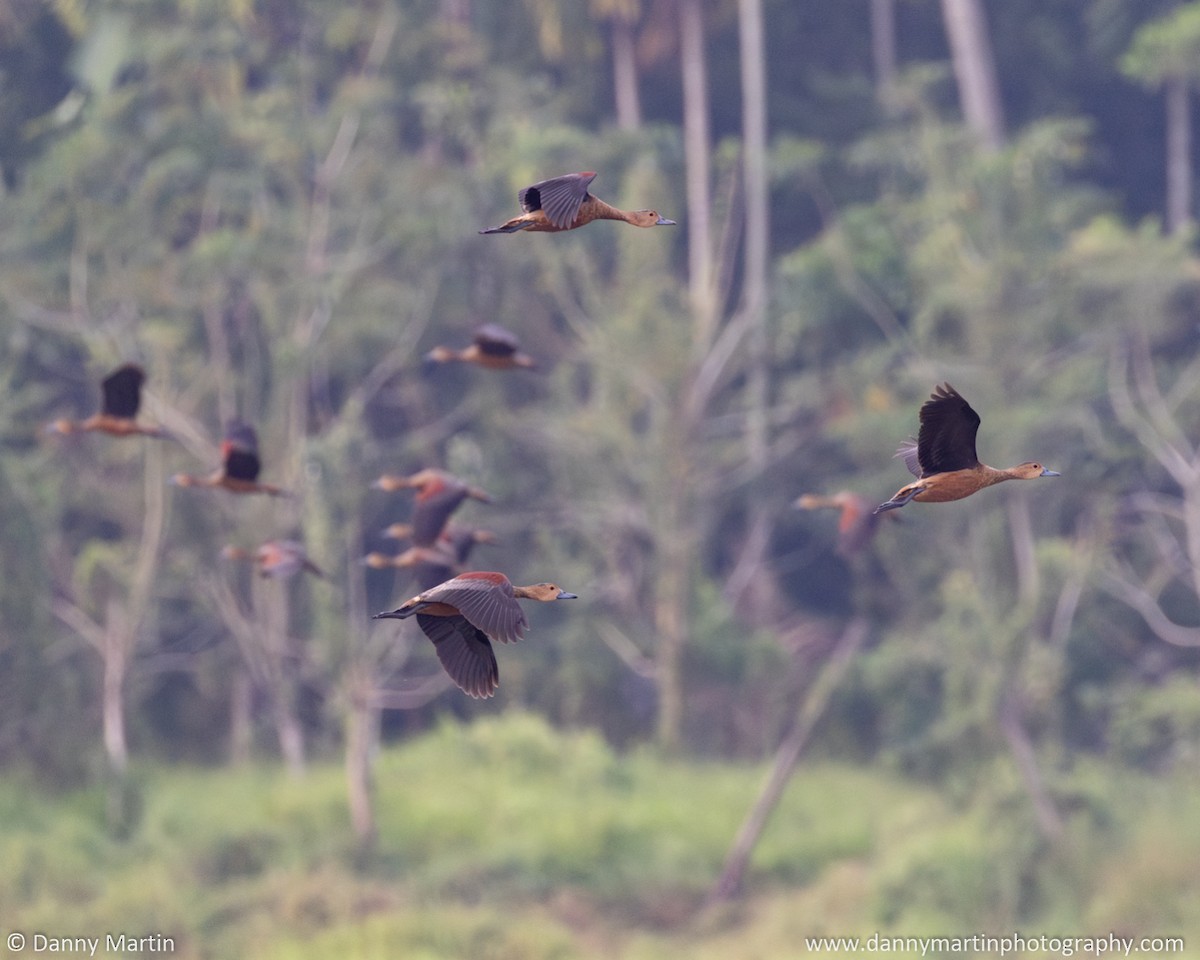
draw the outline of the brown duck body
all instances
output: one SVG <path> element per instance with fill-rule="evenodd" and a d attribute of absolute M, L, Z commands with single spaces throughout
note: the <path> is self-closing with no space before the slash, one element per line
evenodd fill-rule
<path fill-rule="evenodd" d="M 551 583 L 541 583 L 528 586 L 514 586 L 504 574 L 488 571 L 474 571 L 461 574 L 412 597 L 395 610 L 376 614 L 373 619 L 404 619 L 415 616 L 420 627 L 433 643 L 440 662 L 457 685 L 471 697 L 482 698 L 491 697 L 499 683 L 498 667 L 490 640 L 506 643 L 520 641 L 529 625 L 518 599 L 529 599 L 545 602 L 577 598 Z"/>
<path fill-rule="evenodd" d="M 949 383 L 939 385 L 921 408 L 918 439 L 903 442 L 897 453 L 917 480 L 901 488 L 893 497 L 876 508 L 875 514 L 903 506 L 913 499 L 922 502 L 948 502 L 962 499 L 1005 480 L 1060 476 L 1057 472 L 1046 469 L 1039 462 L 1027 461 L 1010 468 L 998 469 L 980 462 L 976 454 L 975 440 L 980 422 L 979 416 Z"/>
<path fill-rule="evenodd" d="M 609 204 L 590 194 L 588 187 L 598 174 L 594 172 L 579 172 L 549 179 L 524 188 L 517 196 L 524 213 L 498 226 L 481 230 L 481 234 L 528 232 L 559 232 L 576 229 L 596 220 L 617 220 L 641 227 L 664 225 L 675 225 L 674 221 L 662 217 L 654 210 L 624 211 Z"/>

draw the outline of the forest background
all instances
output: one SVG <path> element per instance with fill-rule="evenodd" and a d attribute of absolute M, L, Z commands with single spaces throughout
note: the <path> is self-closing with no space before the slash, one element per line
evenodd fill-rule
<path fill-rule="evenodd" d="M 1044 933 L 1200 938 L 1200 657 L 1200 265 L 1195 254 L 1191 86 L 1200 73 L 1200 5 L 1157 0 L 522 0 L 3 0 L 0 5 L 0 377 L 4 383 L 0 468 L 0 929 L 51 934 L 161 933 L 181 956 L 796 957 L 813 935 Z M 360 565 L 410 502 L 369 488 L 376 475 L 427 466 L 446 467 L 493 495 L 459 515 L 498 534 L 472 561 L 526 583 L 551 578 L 582 600 L 533 611 L 527 641 L 498 651 L 503 685 L 494 701 L 473 702 L 451 687 L 412 625 L 368 620 L 413 592 L 405 576 Z M 983 416 L 980 456 L 997 466 L 1035 457 L 1064 475 L 941 506 L 910 505 L 862 551 L 838 550 L 835 515 L 793 509 L 797 494 L 849 489 L 881 502 L 908 479 L 892 454 L 935 382 L 953 382 Z M 643 231 L 603 222 L 566 236 L 478 236 L 514 213 L 517 189 L 552 174 L 596 169 L 595 194 L 624 207 L 653 207 L 680 226 Z M 174 441 L 45 436 L 46 422 L 94 410 L 100 377 L 127 359 L 148 370 L 144 418 L 172 430 Z M 170 474 L 214 467 L 221 422 L 237 414 L 258 426 L 267 477 L 297 494 L 273 501 L 168 487 Z M 464 344 L 483 321 L 514 329 L 541 369 L 505 373 L 421 364 L 434 343 Z M 302 540 L 329 580 L 261 581 L 221 552 L 283 535 Z"/>

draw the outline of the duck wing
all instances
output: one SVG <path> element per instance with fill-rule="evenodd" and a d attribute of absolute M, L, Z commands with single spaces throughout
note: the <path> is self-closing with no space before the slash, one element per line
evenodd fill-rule
<path fill-rule="evenodd" d="M 974 468 L 979 464 L 975 443 L 980 417 L 948 382 L 936 387 L 930 399 L 923 404 L 919 412 L 920 425 L 917 444 L 917 454 L 922 476 Z"/>
<path fill-rule="evenodd" d="M 498 666 L 491 643 L 485 634 L 461 616 L 436 616 L 418 613 L 416 619 L 421 629 L 433 643 L 440 662 L 457 686 L 471 697 L 484 698 L 492 696 L 499 682 Z"/>
<path fill-rule="evenodd" d="M 140 405 L 140 389 L 146 377 L 141 367 L 135 364 L 125 364 L 107 376 L 101 383 L 102 393 L 102 413 L 112 417 L 124 419 L 135 419 Z"/>
<path fill-rule="evenodd" d="M 457 482 L 446 482 L 427 492 L 421 492 L 415 501 L 410 521 L 412 528 L 412 541 L 416 546 L 435 547 L 451 515 L 469 495 L 465 485 Z"/>
<path fill-rule="evenodd" d="M 922 475 L 919 459 L 918 446 L 917 440 L 910 437 L 900 444 L 893 458 L 902 458 L 906 467 L 912 475 L 919 479 Z"/>
<path fill-rule="evenodd" d="M 541 209 L 551 223 L 561 229 L 566 229 L 574 222 L 584 201 L 588 196 L 588 187 L 597 175 L 593 172 L 568 174 L 542 181 L 520 191 L 517 197 L 522 208 L 527 214 Z"/>
<path fill-rule="evenodd" d="M 492 357 L 511 357 L 519 350 L 519 341 L 515 334 L 505 328 L 495 324 L 485 324 L 477 329 L 473 338 L 474 342 L 482 354 Z"/>
<path fill-rule="evenodd" d="M 222 459 L 226 476 L 235 479 L 253 482 L 257 480 L 261 467 L 258 452 L 257 434 L 253 427 L 243 421 L 235 419 L 228 422 L 221 448 Z"/>
<path fill-rule="evenodd" d="M 421 594 L 426 601 L 446 604 L 455 608 L 473 626 L 482 631 L 491 639 L 504 643 L 515 642 L 521 639 L 529 625 L 524 611 L 515 597 L 511 583 L 500 574 L 465 573 Z"/>

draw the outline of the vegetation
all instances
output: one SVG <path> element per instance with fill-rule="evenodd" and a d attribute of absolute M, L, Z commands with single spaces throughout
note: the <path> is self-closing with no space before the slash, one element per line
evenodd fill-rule
<path fill-rule="evenodd" d="M 74 790 L 48 802 L 31 802 L 26 784 L 7 784 L 1 800 L 6 826 L 1 849 L 7 866 L 0 894 L 6 929 L 54 931 L 70 915 L 73 935 L 92 936 L 110 930 L 155 932 L 175 938 L 175 956 L 273 958 L 410 956 L 428 958 L 652 957 L 665 955 L 795 957 L 805 936 L 1060 929 L 1166 931 L 1196 928 L 1196 877 L 1181 865 L 1200 853 L 1200 831 L 1182 814 L 1197 785 L 1193 772 L 1163 779 L 1130 774 L 1114 792 L 1111 771 L 1089 765 L 1069 777 L 1078 804 L 1088 812 L 1074 823 L 1069 844 L 1055 857 L 1040 857 L 1015 783 L 991 784 L 966 811 L 936 790 L 891 774 L 834 763 L 812 763 L 790 789 L 755 857 L 755 878 L 744 903 L 687 927 L 723 854 L 728 824 L 752 797 L 762 771 L 748 764 L 663 760 L 644 750 L 618 756 L 593 733 L 562 734 L 531 714 L 512 713 L 466 725 L 451 721 L 380 758 L 381 817 L 377 856 L 362 863 L 345 829 L 340 770 L 318 763 L 301 784 L 271 766 L 201 772 L 157 766 L 137 771 L 146 799 L 136 830 L 116 841 L 107 833 L 102 789 Z M 1019 823 L 1028 841 L 1014 845 L 1008 828 Z"/>
<path fill-rule="evenodd" d="M 1200 742 L 1200 382 L 1195 342 L 1200 305 L 1188 141 L 1196 4 L 1115 0 L 812 3 L 789 0 L 503 3 L 492 0 L 0 0 L 0 496 L 0 739 L 6 855 L 0 908 L 5 924 L 177 930 L 193 956 L 370 955 L 407 943 L 413 956 L 792 955 L 803 933 L 1049 925 L 1150 934 L 1195 931 L 1195 827 L 1185 812 Z M 528 641 L 502 650 L 500 695 L 483 704 L 440 689 L 434 653 L 417 631 L 368 618 L 409 593 L 406 577 L 359 564 L 408 503 L 368 487 L 376 475 L 428 466 L 450 469 L 493 495 L 460 514 L 499 535 L 475 556 L 521 583 L 553 578 L 583 599 L 536 612 Z M 908 507 L 857 556 L 838 555 L 833 517 L 791 509 L 796 494 L 847 489 L 883 500 L 907 478 L 891 455 L 934 383 L 953 382 L 983 415 L 980 455 L 996 465 L 1037 457 L 1064 479 L 1002 486 L 959 504 Z M 511 214 L 516 190 L 547 175 L 597 170 L 596 194 L 625 208 L 653 206 L 680 226 L 646 231 L 602 222 L 563 236 L 478 236 Z M 174 434 L 170 442 L 45 435 L 47 421 L 93 410 L 101 376 L 126 360 L 146 366 L 144 416 Z M 271 501 L 167 486 L 171 474 L 215 466 L 222 423 L 237 415 L 258 427 L 266 478 L 296 495 Z M 802 762 L 753 851 L 738 905 L 708 899 L 771 756 L 778 780 Z M 482 321 L 512 328 L 541 369 L 500 373 L 420 361 L 436 342 L 464 343 Z M 297 538 L 330 577 L 261 582 L 221 550 Z"/>

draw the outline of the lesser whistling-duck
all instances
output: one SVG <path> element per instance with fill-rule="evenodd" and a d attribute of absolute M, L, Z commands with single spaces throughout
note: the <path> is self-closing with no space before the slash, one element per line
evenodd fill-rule
<path fill-rule="evenodd" d="M 901 488 L 893 497 L 876 508 L 876 513 L 901 507 L 913 500 L 924 502 L 945 502 L 961 499 L 1004 480 L 1061 476 L 1056 472 L 1045 468 L 1039 463 L 1028 461 L 1007 469 L 997 469 L 982 463 L 977 459 L 975 443 L 980 417 L 949 383 L 937 387 L 920 409 L 918 440 L 904 440 L 896 454 L 918 480 Z"/>
<path fill-rule="evenodd" d="M 371 484 L 372 488 L 390 492 L 406 489 L 416 489 L 417 493 L 410 522 L 412 539 L 415 545 L 431 547 L 435 545 L 451 515 L 465 499 L 470 498 L 491 503 L 491 497 L 483 490 L 468 484 L 446 471 L 428 468 L 408 476 L 385 474 Z"/>
<path fill-rule="evenodd" d="M 257 566 L 260 577 L 285 579 L 303 571 L 324 579 L 324 573 L 309 557 L 303 544 L 294 540 L 271 540 L 263 543 L 253 552 L 231 545 L 222 549 L 222 557 L 228 560 L 253 562 Z"/>
<path fill-rule="evenodd" d="M 290 496 L 288 492 L 277 486 L 258 482 L 261 465 L 258 453 L 257 435 L 253 427 L 237 418 L 227 422 L 224 438 L 221 445 L 222 466 L 211 474 L 201 477 L 185 474 L 177 474 L 171 478 L 171 484 L 183 487 L 196 487 L 219 488 L 238 494 L 262 493 L 274 496 Z"/>
<path fill-rule="evenodd" d="M 362 560 L 362 564 L 373 569 L 410 569 L 414 579 L 420 589 L 428 589 L 449 579 L 462 569 L 460 564 L 447 545 L 440 542 L 434 547 L 413 546 L 396 556 L 377 552 L 368 553 Z"/>
<path fill-rule="evenodd" d="M 588 187 L 597 176 L 594 171 L 568 174 L 542 181 L 519 191 L 518 199 L 524 213 L 498 226 L 481 230 L 480 234 L 513 233 L 522 231 L 537 232 L 558 232 L 577 228 L 598 219 L 618 220 L 642 227 L 662 225 L 674 225 L 675 221 L 662 217 L 654 210 L 623 211 L 610 205 L 590 194 Z"/>
<path fill-rule="evenodd" d="M 437 548 L 449 549 L 460 563 L 465 563 L 476 544 L 494 544 L 498 542 L 496 534 L 492 531 L 450 521 L 446 523 L 437 541 Z M 401 540 L 411 539 L 413 535 L 413 526 L 409 523 L 392 523 L 381 532 L 384 537 Z"/>
<path fill-rule="evenodd" d="M 492 696 L 499 682 L 498 667 L 490 640 L 506 643 L 520 641 L 529 623 L 517 599 L 530 599 L 545 602 L 577 598 L 550 582 L 528 586 L 515 586 L 502 573 L 474 571 L 461 574 L 411 598 L 395 610 L 376 614 L 373 619 L 404 619 L 415 615 L 419 626 L 434 644 L 439 659 L 449 675 L 464 692 L 473 697 L 484 698 Z"/>
<path fill-rule="evenodd" d="M 493 544 L 497 539 L 491 531 L 448 522 L 432 548 L 414 547 L 392 560 L 387 566 L 407 566 L 412 568 L 413 578 L 422 590 L 438 584 L 463 570 L 475 546 L 482 543 Z M 411 524 L 397 523 L 385 528 L 384 535 L 396 539 L 411 539 L 413 530 Z M 411 555 L 411 562 L 400 562 Z"/>
<path fill-rule="evenodd" d="M 837 553 L 848 558 L 858 555 L 869 545 L 876 531 L 880 517 L 873 511 L 874 501 L 859 493 L 843 490 L 830 495 L 812 494 L 803 494 L 793 501 L 793 507 L 808 510 L 831 508 L 839 510 Z M 884 514 L 898 520 L 898 514 Z"/>
<path fill-rule="evenodd" d="M 141 389 L 145 379 L 145 372 L 138 364 L 128 363 L 118 368 L 103 379 L 101 383 L 102 394 L 100 411 L 81 421 L 62 419 L 54 420 L 46 429 L 50 432 L 66 435 L 83 432 L 100 432 L 119 437 L 140 435 L 161 438 L 169 438 L 169 434 L 160 427 L 139 424 L 136 419 L 140 407 Z"/>
<path fill-rule="evenodd" d="M 486 369 L 501 370 L 520 368 L 535 369 L 537 364 L 530 356 L 520 351 L 518 338 L 510 330 L 495 324 L 485 324 L 476 329 L 471 345 L 461 350 L 439 345 L 434 347 L 426 356 L 427 361 L 434 364 L 453 362 L 471 363 Z"/>

